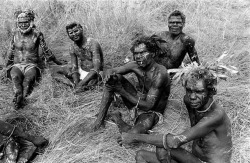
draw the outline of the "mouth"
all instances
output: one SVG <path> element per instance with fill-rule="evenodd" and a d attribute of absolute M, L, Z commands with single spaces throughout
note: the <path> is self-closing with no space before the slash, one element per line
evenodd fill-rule
<path fill-rule="evenodd" d="M 144 63 L 141 61 L 137 61 L 138 66 L 139 65 L 142 65 Z"/>
<path fill-rule="evenodd" d="M 193 107 L 198 107 L 199 105 L 199 103 L 191 102 L 190 101 L 190 106 Z"/>

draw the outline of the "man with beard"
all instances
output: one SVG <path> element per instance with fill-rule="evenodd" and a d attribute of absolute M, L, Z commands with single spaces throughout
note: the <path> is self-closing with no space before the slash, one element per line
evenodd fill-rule
<path fill-rule="evenodd" d="M 73 42 L 71 46 L 69 51 L 71 58 L 71 66 L 67 65 L 61 66 L 52 66 L 51 71 L 52 71 L 52 75 L 55 79 L 64 83 L 72 86 L 76 88 L 75 92 L 77 93 L 83 91 L 91 86 L 98 84 L 102 79 L 100 73 L 103 69 L 103 53 L 100 45 L 97 41 L 92 38 L 88 38 L 84 35 L 82 26 L 78 23 L 74 22 L 66 25 L 66 30 L 69 37 Z M 80 63 L 80 65 L 77 64 Z"/>
<path fill-rule="evenodd" d="M 168 23 L 169 31 L 165 31 L 155 35 L 152 36 L 155 37 L 160 37 L 167 42 L 161 44 L 162 47 L 165 48 L 164 52 L 158 54 L 155 59 L 156 62 L 163 65 L 168 69 L 178 68 L 181 64 L 187 52 L 192 62 L 197 62 L 199 65 L 200 63 L 195 47 L 195 43 L 194 39 L 182 32 L 184 25 L 185 27 L 185 22 L 186 18 L 184 14 L 181 12 L 177 10 L 176 10 L 170 14 L 168 18 Z"/>
<path fill-rule="evenodd" d="M 48 61 L 53 61 L 57 64 L 61 64 L 55 57 L 52 53 L 48 48 L 45 42 L 43 34 L 35 28 L 34 21 L 34 12 L 31 10 L 25 10 L 16 12 L 17 26 L 17 30 L 13 32 L 13 34 L 11 38 L 10 47 L 7 53 L 7 65 L 6 63 L 7 71 L 7 76 L 12 79 L 13 85 L 14 83 L 14 88 L 15 96 L 13 100 L 14 106 L 15 109 L 19 109 L 22 105 L 23 99 L 28 96 L 31 92 L 35 82 L 41 75 L 40 69 L 38 65 L 41 61 L 38 51 L 39 51 L 39 44 L 43 51 L 43 57 Z"/>
<path fill-rule="evenodd" d="M 41 136 L 33 136 L 26 133 L 20 128 L 8 123 L 1 121 L 0 122 L 0 162 L 11 163 L 25 163 L 29 161 L 38 148 L 43 148 L 48 145 L 48 140 Z"/>
<path fill-rule="evenodd" d="M 215 101 L 213 97 L 216 93 L 216 88 L 217 80 L 210 71 L 203 67 L 196 67 L 186 74 L 183 84 L 186 90 L 186 94 L 184 97 L 184 102 L 188 111 L 191 124 L 191 128 L 187 129 L 183 132 L 179 134 L 171 134 L 171 133 L 155 135 L 134 134 L 128 133 L 123 133 L 122 136 L 121 144 L 126 143 L 128 144 L 138 142 L 148 143 L 156 146 L 156 152 L 151 152 L 143 150 L 138 151 L 136 157 L 136 163 L 143 163 L 147 162 L 154 163 L 170 163 L 172 159 L 180 163 L 200 163 L 204 162 L 213 163 L 229 163 L 230 161 L 232 151 L 231 128 L 231 123 L 226 113 L 219 104 Z M 180 147 L 182 145 L 193 140 L 192 151 L 191 153 Z"/>
<path fill-rule="evenodd" d="M 90 128 L 94 131 L 98 129 L 102 126 L 108 110 L 114 98 L 113 99 L 114 94 L 119 94 L 121 97 L 124 103 L 129 110 L 133 110 L 134 125 L 132 126 L 123 121 L 122 118 L 121 113 L 117 111 L 111 114 L 111 118 L 118 126 L 120 132 L 139 133 L 145 133 L 158 123 L 162 121 L 164 111 L 167 103 L 170 91 L 170 80 L 169 76 L 165 67 L 156 63 L 154 60 L 156 53 L 161 50 L 157 45 L 157 41 L 153 38 L 144 36 L 137 39 L 133 44 L 131 50 L 135 61 L 126 64 L 122 66 L 107 70 L 104 79 L 105 83 L 105 87 L 103 93 L 102 99 L 98 116 L 96 121 L 92 124 Z M 139 85 L 136 89 L 123 75 L 133 72 L 139 80 Z"/>

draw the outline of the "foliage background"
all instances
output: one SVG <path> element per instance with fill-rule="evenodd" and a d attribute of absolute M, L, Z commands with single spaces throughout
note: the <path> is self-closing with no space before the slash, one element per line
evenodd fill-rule
<path fill-rule="evenodd" d="M 169 13 L 176 9 L 183 11 L 187 18 L 184 32 L 195 38 L 197 51 L 202 62 L 214 63 L 216 58 L 226 51 L 230 55 L 222 62 L 238 67 L 240 71 L 239 75 L 233 76 L 226 81 L 221 81 L 218 86 L 217 101 L 224 107 L 232 122 L 233 150 L 232 163 L 245 163 L 250 162 L 250 137 L 249 76 L 250 23 L 249 10 L 250 5 L 248 0 L 163 0 L 159 1 L 149 0 L 87 0 L 81 1 L 74 0 L 66 1 L 52 0 L 48 1 L 36 0 L 24 0 L 20 1 L 2 0 L 0 14 L 0 54 L 0 64 L 4 64 L 7 50 L 12 29 L 16 27 L 13 13 L 19 8 L 32 8 L 36 13 L 35 24 L 44 34 L 48 45 L 59 59 L 66 58 L 69 62 L 68 47 L 70 42 L 65 31 L 66 24 L 72 21 L 79 21 L 86 30 L 86 35 L 97 39 L 100 43 L 105 55 L 105 64 L 112 67 L 122 65 L 125 57 L 130 54 L 129 49 L 132 41 L 135 36 L 142 33 L 151 34 L 167 30 L 167 17 Z M 84 133 L 88 125 L 94 121 L 93 117 L 98 111 L 101 98 L 102 88 L 76 95 L 73 94 L 71 89 L 53 81 L 46 69 L 42 80 L 28 99 L 28 105 L 23 109 L 17 112 L 12 109 L 12 104 L 13 93 L 10 82 L 1 82 L 0 89 L 0 112 L 1 120 L 20 118 L 16 123 L 30 133 L 44 136 L 50 140 L 50 144 L 44 153 L 33 161 L 37 163 L 62 163 L 83 162 L 89 163 L 96 162 L 103 162 L 108 163 L 117 162 L 121 163 L 134 162 L 135 152 L 140 149 L 154 150 L 154 147 L 144 144 L 138 147 L 119 147 L 115 140 L 119 135 L 117 127 L 108 123 L 105 128 L 93 133 Z M 156 128 L 155 132 L 166 132 L 179 133 L 189 126 L 188 115 L 182 101 L 184 89 L 178 85 L 172 87 L 171 96 L 165 114 L 166 118 L 164 124 Z M 122 105 L 119 109 L 126 115 L 126 110 Z M 191 149 L 188 144 L 185 149 Z M 84 131 L 79 135 L 78 130 Z M 124 116 L 127 121 L 130 117 Z M 118 107 L 112 106 L 111 110 Z"/>

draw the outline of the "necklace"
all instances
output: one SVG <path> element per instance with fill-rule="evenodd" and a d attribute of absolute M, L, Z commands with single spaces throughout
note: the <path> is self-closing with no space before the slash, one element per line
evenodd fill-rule
<path fill-rule="evenodd" d="M 214 102 L 214 98 L 213 100 L 210 104 L 208 108 L 206 110 L 200 111 L 197 110 L 198 113 L 203 113 L 208 111 L 211 107 Z"/>

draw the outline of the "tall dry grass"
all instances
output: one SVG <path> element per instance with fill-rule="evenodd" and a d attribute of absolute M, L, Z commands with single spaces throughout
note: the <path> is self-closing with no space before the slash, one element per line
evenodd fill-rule
<path fill-rule="evenodd" d="M 188 19 L 184 31 L 196 39 L 196 45 L 201 61 L 212 63 L 214 59 L 226 51 L 230 54 L 225 63 L 239 67 L 240 75 L 231 77 L 228 81 L 222 81 L 218 86 L 217 101 L 224 107 L 232 122 L 233 150 L 232 163 L 246 163 L 250 161 L 249 154 L 250 150 L 249 85 L 249 37 L 246 32 L 250 28 L 249 9 L 249 4 L 247 0 L 226 0 L 183 0 L 173 1 L 169 0 L 161 1 L 120 0 L 64 1 L 39 1 L 35 0 L 19 1 L 12 1 L 4 0 L 0 12 L 0 42 L 0 50 L 2 57 L 0 64 L 3 64 L 11 30 L 15 26 L 13 13 L 18 8 L 32 8 L 37 14 L 35 22 L 39 29 L 44 33 L 47 43 L 58 58 L 70 58 L 67 52 L 70 41 L 65 31 L 65 26 L 68 22 L 77 21 L 81 23 L 86 30 L 86 35 L 95 38 L 101 43 L 105 56 L 105 64 L 112 66 L 122 65 L 122 61 L 129 52 L 131 41 L 139 33 L 149 34 L 156 33 L 163 30 L 167 30 L 167 15 L 176 8 L 183 11 Z M 28 104 L 24 109 L 17 112 L 12 109 L 11 105 L 12 91 L 10 83 L 1 83 L 0 104 L 0 111 L 2 119 L 21 117 L 25 120 L 17 124 L 24 127 L 26 131 L 35 134 L 41 134 L 50 140 L 50 144 L 43 155 L 36 158 L 35 162 L 42 163 L 102 162 L 118 162 L 123 163 L 134 162 L 135 151 L 142 149 L 154 150 L 154 148 L 145 144 L 137 147 L 126 148 L 118 146 L 116 139 L 119 135 L 117 127 L 108 123 L 105 128 L 93 133 L 84 133 L 88 125 L 94 121 L 93 117 L 98 111 L 102 92 L 101 88 L 78 95 L 74 95 L 71 89 L 54 82 L 46 71 L 42 80 L 28 99 Z M 182 100 L 184 90 L 178 85 L 173 87 L 169 103 L 165 115 L 166 119 L 164 124 L 156 128 L 154 131 L 179 133 L 189 126 L 188 116 Z M 78 133 L 79 129 L 83 129 L 83 133 Z M 121 110 L 126 114 L 126 108 Z"/>

